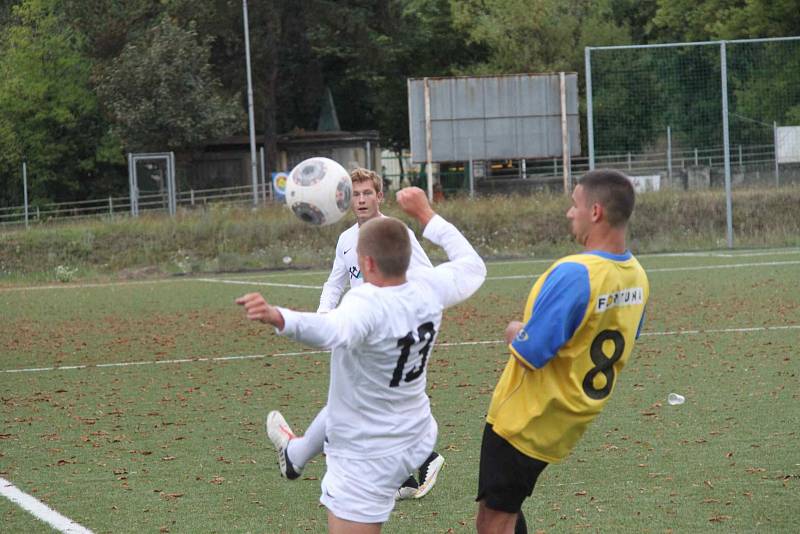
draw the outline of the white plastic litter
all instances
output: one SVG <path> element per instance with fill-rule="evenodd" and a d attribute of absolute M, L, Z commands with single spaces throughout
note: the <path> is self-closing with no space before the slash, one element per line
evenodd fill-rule
<path fill-rule="evenodd" d="M 675 393 L 669 393 L 667 398 L 668 404 L 673 405 L 680 405 L 684 403 L 685 401 L 685 397 L 679 394 Z"/>

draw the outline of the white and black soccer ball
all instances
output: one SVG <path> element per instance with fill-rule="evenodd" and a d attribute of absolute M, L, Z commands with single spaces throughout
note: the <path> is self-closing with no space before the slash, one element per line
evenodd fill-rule
<path fill-rule="evenodd" d="M 336 223 L 349 211 L 352 194 L 352 183 L 349 173 L 337 162 L 324 157 L 313 157 L 303 161 L 294 167 L 290 173 L 285 187 L 285 200 L 288 206 L 301 221 L 314 225 L 324 226 Z"/>

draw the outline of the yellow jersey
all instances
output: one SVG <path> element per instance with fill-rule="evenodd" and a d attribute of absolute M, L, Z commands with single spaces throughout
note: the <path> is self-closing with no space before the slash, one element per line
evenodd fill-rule
<path fill-rule="evenodd" d="M 588 426 L 608 401 L 620 372 L 628 360 L 643 323 L 646 303 L 649 296 L 649 282 L 642 267 L 629 251 L 622 254 L 592 251 L 562 258 L 553 264 L 536 282 L 530 292 L 524 311 L 524 326 L 509 346 L 511 355 L 493 394 L 487 417 L 495 432 L 524 454 L 549 463 L 557 463 L 568 455 Z"/>

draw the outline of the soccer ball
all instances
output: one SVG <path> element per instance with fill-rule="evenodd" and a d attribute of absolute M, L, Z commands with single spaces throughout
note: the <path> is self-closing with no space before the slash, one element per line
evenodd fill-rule
<path fill-rule="evenodd" d="M 322 157 L 312 157 L 301 162 L 293 168 L 286 183 L 285 198 L 287 205 L 301 221 L 314 225 L 323 226 L 333 224 L 340 220 L 349 209 L 352 195 L 352 183 L 349 173 L 338 163 L 330 159 Z"/>

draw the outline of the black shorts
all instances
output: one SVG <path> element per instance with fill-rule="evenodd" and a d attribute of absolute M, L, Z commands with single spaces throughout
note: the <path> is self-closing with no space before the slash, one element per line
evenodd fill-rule
<path fill-rule="evenodd" d="M 491 425 L 487 423 L 484 431 L 481 448 L 477 501 L 485 501 L 486 506 L 494 510 L 510 513 L 516 513 L 520 511 L 522 503 L 526 498 L 532 495 L 537 479 L 548 463 L 535 459 L 520 452 L 507 441 L 495 433 Z"/>

